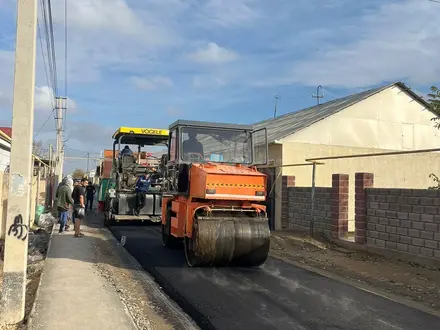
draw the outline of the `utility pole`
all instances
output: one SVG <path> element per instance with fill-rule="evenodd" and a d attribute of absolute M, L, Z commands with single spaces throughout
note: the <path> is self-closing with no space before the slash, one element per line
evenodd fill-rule
<path fill-rule="evenodd" d="M 36 49 L 37 0 L 18 0 L 17 5 L 17 25 L 15 60 L 12 126 L 12 141 L 10 159 L 9 191 L 4 256 L 2 295 L 0 303 L 0 323 L 13 324 L 23 321 L 25 313 L 25 302 L 26 280 L 28 249 L 28 238 L 30 211 L 32 173 L 33 159 L 32 152 L 34 112 L 35 65 Z"/>
<path fill-rule="evenodd" d="M 46 180 L 49 179 L 50 181 L 49 187 L 50 187 L 49 191 L 47 191 L 46 196 L 46 206 L 50 208 L 52 207 L 54 198 L 53 183 L 54 182 L 53 177 L 53 147 L 51 143 L 49 146 L 49 174 Z"/>
<path fill-rule="evenodd" d="M 88 176 L 89 168 L 90 154 L 91 153 L 87 153 L 87 169 L 86 172 Z"/>
<path fill-rule="evenodd" d="M 277 108 L 278 100 L 282 99 L 281 98 L 281 96 L 277 95 L 275 95 L 274 98 L 274 119 L 276 116 Z"/>
<path fill-rule="evenodd" d="M 53 153 L 52 155 L 52 153 L 53 147 L 51 143 L 49 146 L 49 173 L 50 175 L 53 173 L 52 158 Z"/>
<path fill-rule="evenodd" d="M 36 202 L 35 204 L 37 208 L 40 203 L 40 190 L 41 172 L 41 164 L 40 162 L 37 170 L 36 189 Z M 37 220 L 39 219 L 36 219 L 33 221 Z"/>
<path fill-rule="evenodd" d="M 66 98 L 56 97 L 56 102 L 57 118 L 56 116 L 57 124 L 57 128 L 56 151 L 56 155 L 55 159 L 56 163 L 55 176 L 55 184 L 57 187 L 60 181 L 61 183 L 63 172 L 64 153 L 63 136 L 63 111 L 66 107 L 64 106 Z"/>
<path fill-rule="evenodd" d="M 322 87 L 320 84 L 317 88 L 317 92 L 316 96 L 315 94 L 312 94 L 312 97 L 317 99 L 317 105 L 320 105 L 320 99 L 324 97 L 324 94 L 320 95 L 319 93 L 319 89 L 322 89 Z"/>

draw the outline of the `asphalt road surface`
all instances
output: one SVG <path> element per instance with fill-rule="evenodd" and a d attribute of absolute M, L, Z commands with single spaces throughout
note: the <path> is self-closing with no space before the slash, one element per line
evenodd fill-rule
<path fill-rule="evenodd" d="M 271 257 L 262 267 L 253 269 L 235 268 L 191 268 L 186 265 L 183 248 L 171 250 L 162 246 L 159 226 L 115 226 L 110 229 L 118 239 L 126 235 L 125 247 L 156 280 L 168 295 L 178 303 L 184 311 L 190 315 L 202 329 L 353 329 L 440 329 L 440 318 L 425 313 L 292 265 Z"/>

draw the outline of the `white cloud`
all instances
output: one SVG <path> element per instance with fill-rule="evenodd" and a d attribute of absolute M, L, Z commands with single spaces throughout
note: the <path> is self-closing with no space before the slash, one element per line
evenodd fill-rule
<path fill-rule="evenodd" d="M 206 64 L 220 64 L 233 61 L 237 59 L 238 55 L 234 52 L 225 48 L 219 46 L 215 43 L 211 42 L 204 48 L 200 49 L 193 53 L 189 54 L 189 58 L 194 61 L 199 63 Z"/>
<path fill-rule="evenodd" d="M 131 81 L 138 89 L 143 90 L 147 90 L 149 91 L 158 89 L 163 87 L 168 88 L 173 86 L 173 84 L 172 80 L 166 77 L 160 76 L 156 76 L 149 78 L 140 77 L 136 76 L 134 76 L 130 78 Z"/>
<path fill-rule="evenodd" d="M 407 0 L 394 3 L 383 3 L 379 9 L 365 14 L 359 21 L 358 26 L 351 26 L 350 41 L 340 45 L 340 41 L 345 35 L 336 36 L 341 30 L 335 29 L 335 40 L 339 41 L 337 45 L 321 49 L 315 56 L 295 63 L 288 75 L 272 81 L 275 83 L 301 83 L 309 85 L 321 85 L 347 87 L 358 87 L 367 86 L 393 80 L 404 80 L 412 84 L 428 84 L 437 81 L 440 74 L 440 63 L 437 59 L 440 49 L 440 27 L 437 23 L 439 10 L 438 4 L 416 0 Z"/>
<path fill-rule="evenodd" d="M 45 86 L 35 86 L 34 103 L 34 107 L 36 111 L 46 112 L 50 113 L 55 105 L 54 94 L 52 88 Z M 77 108 L 76 102 L 70 98 L 68 98 L 67 101 L 68 110 L 74 112 Z"/>
<path fill-rule="evenodd" d="M 146 11 L 140 10 L 128 5 L 128 0 L 77 0 L 68 2 L 68 55 L 69 83 L 94 82 L 100 80 L 103 71 L 117 71 L 122 69 L 126 72 L 139 70 L 139 67 L 148 68 L 151 61 L 158 57 L 163 49 L 178 44 L 181 40 L 173 27 L 173 23 L 162 21 L 160 16 L 156 16 L 154 11 Z M 56 23 L 55 29 L 62 31 L 64 24 L 64 1 L 59 0 L 53 3 L 54 19 Z M 64 55 L 64 36 L 61 32 L 55 41 L 57 48 L 57 54 Z M 60 64 L 64 65 L 63 59 Z"/>
<path fill-rule="evenodd" d="M 85 30 L 98 30 L 117 31 L 118 33 L 129 34 L 137 34 L 142 27 L 142 23 L 130 8 L 124 0 L 78 0 L 74 1 L 70 1 L 68 5 L 69 15 L 68 24 Z"/>
<path fill-rule="evenodd" d="M 215 74 L 199 76 L 201 75 L 199 75 L 192 78 L 192 84 L 194 87 L 201 88 L 215 88 L 226 85 L 226 81 L 225 80 L 214 73 Z"/>
<path fill-rule="evenodd" d="M 180 115 L 183 113 L 182 110 L 173 106 L 170 106 L 166 108 L 166 113 L 171 116 L 175 116 Z"/>
<path fill-rule="evenodd" d="M 54 106 L 54 95 L 53 91 L 50 87 L 46 86 L 38 87 L 37 85 L 35 88 L 34 104 L 34 108 L 39 111 L 46 112 L 51 112 Z"/>
<path fill-rule="evenodd" d="M 12 102 L 12 90 L 14 67 L 14 52 L 10 51 L 0 50 L 0 108 L 2 107 L 9 108 Z"/>
<path fill-rule="evenodd" d="M 201 10 L 203 18 L 223 27 L 229 27 L 239 25 L 248 24 L 255 21 L 260 15 L 255 6 L 253 6 L 256 1 L 252 0 L 207 0 Z"/>

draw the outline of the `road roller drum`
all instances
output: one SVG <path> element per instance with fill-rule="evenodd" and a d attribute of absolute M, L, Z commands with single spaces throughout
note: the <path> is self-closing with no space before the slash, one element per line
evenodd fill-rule
<path fill-rule="evenodd" d="M 227 216 L 220 214 L 216 215 L 195 217 L 193 227 L 192 238 L 185 238 L 185 252 L 188 264 L 192 266 L 224 266 L 228 265 L 249 266 L 258 266 L 265 262 L 269 251 L 270 243 L 270 233 L 268 225 L 267 217 L 238 216 Z"/>

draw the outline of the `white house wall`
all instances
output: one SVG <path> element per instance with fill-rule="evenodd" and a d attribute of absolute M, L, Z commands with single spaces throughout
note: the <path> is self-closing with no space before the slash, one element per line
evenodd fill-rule
<path fill-rule="evenodd" d="M 11 145 L 9 142 L 5 141 L 2 139 L 0 139 L 0 171 L 3 172 L 9 164 L 10 158 L 10 149 Z"/>
<path fill-rule="evenodd" d="M 391 87 L 338 113 L 312 125 L 282 140 L 283 144 L 282 154 L 283 158 L 283 164 L 301 163 L 307 158 L 369 153 L 376 153 L 382 150 L 399 150 L 440 148 L 440 131 L 435 129 L 432 120 L 433 114 L 426 110 L 398 87 Z M 425 189 L 435 184 L 429 175 L 433 173 L 440 176 L 440 153 L 431 153 L 380 157 L 358 158 L 335 160 L 326 160 L 324 165 L 317 166 L 316 177 L 316 186 L 331 186 L 331 174 L 336 173 L 345 173 L 350 175 L 349 224 L 349 231 L 354 231 L 354 173 L 359 172 L 370 172 L 375 174 L 375 187 L 392 188 L 421 188 Z M 311 186 L 311 167 L 283 167 L 283 175 L 296 175 L 296 186 Z"/>
<path fill-rule="evenodd" d="M 308 127 L 283 139 L 282 142 L 299 142 L 315 144 L 368 148 L 401 150 L 435 148 L 440 147 L 440 132 L 433 127 L 432 119 L 434 115 L 398 87 L 392 86 L 370 97 Z"/>

